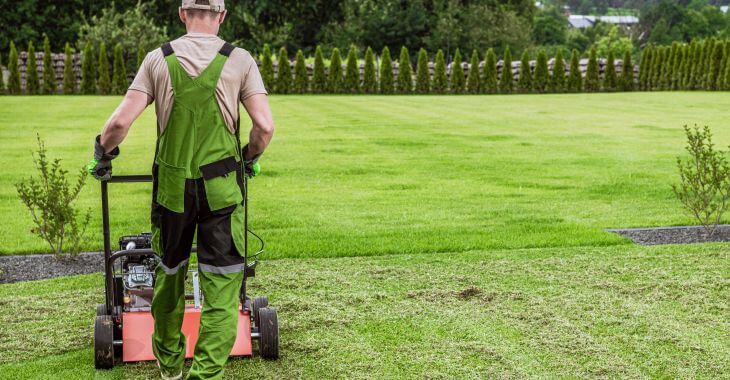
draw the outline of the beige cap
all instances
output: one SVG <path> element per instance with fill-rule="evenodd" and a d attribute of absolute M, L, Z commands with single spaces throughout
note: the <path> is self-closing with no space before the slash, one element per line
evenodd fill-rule
<path fill-rule="evenodd" d="M 217 12 L 221 12 L 225 11 L 225 0 L 182 0 L 182 9 L 199 9 L 212 11 Z"/>

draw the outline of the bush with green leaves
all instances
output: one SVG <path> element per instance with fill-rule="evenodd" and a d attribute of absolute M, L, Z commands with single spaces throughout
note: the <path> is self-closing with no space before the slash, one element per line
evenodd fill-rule
<path fill-rule="evenodd" d="M 94 62 L 94 55 L 92 47 L 90 43 L 87 43 L 84 48 L 82 59 L 82 70 L 81 89 L 81 94 L 88 95 L 96 94 L 96 66 Z"/>
<path fill-rule="evenodd" d="M 696 126 L 692 128 L 684 126 L 687 139 L 686 151 L 690 156 L 686 158 L 678 157 L 677 164 L 680 180 L 679 184 L 671 185 L 674 193 L 686 211 L 702 225 L 708 235 L 712 235 L 727 209 L 730 201 L 730 166 L 727 161 L 726 156 L 728 152 L 715 149 L 710 129 L 706 126 L 702 129 Z"/>
<path fill-rule="evenodd" d="M 356 47 L 352 44 L 348 53 L 347 59 L 344 86 L 344 90 L 348 93 L 356 93 L 360 92 L 360 71 L 357 59 Z"/>
<path fill-rule="evenodd" d="M 621 76 L 619 81 L 620 81 L 621 90 L 626 92 L 634 90 L 634 68 L 631 56 L 631 52 L 627 50 L 624 54 Z"/>
<path fill-rule="evenodd" d="M 586 76 L 584 86 L 585 92 L 598 92 L 600 89 L 600 77 L 596 50 L 595 48 L 591 48 L 588 62 L 586 72 Z"/>
<path fill-rule="evenodd" d="M 11 40 L 10 45 L 8 63 L 8 68 L 9 74 L 7 88 L 9 94 L 21 94 L 21 79 L 18 62 L 18 53 L 15 44 Z"/>
<path fill-rule="evenodd" d="M 70 44 L 66 42 L 64 52 L 65 57 L 64 60 L 63 92 L 64 95 L 73 95 L 76 91 L 76 77 L 74 69 L 74 65 L 73 54 Z"/>
<path fill-rule="evenodd" d="M 405 46 L 403 46 L 400 53 L 398 69 L 397 86 L 398 92 L 404 94 L 408 94 L 412 92 L 413 88 L 412 67 L 408 50 Z"/>
<path fill-rule="evenodd" d="M 574 48 L 571 55 L 570 67 L 568 81 L 568 90 L 575 93 L 577 92 L 581 92 L 583 88 L 582 81 L 582 75 L 580 69 L 580 57 L 578 51 Z"/>
<path fill-rule="evenodd" d="M 421 48 L 418 55 L 416 73 L 416 92 L 420 94 L 428 94 L 430 91 L 431 84 L 428 55 L 425 49 Z"/>
<path fill-rule="evenodd" d="M 378 88 L 376 74 L 374 54 L 371 47 L 368 47 L 365 54 L 365 61 L 363 77 L 363 84 L 362 88 L 363 92 L 369 94 L 376 93 Z"/>
<path fill-rule="evenodd" d="M 565 91 L 565 83 L 566 79 L 565 72 L 565 62 L 563 56 L 563 49 L 558 49 L 554 60 L 551 78 L 549 87 L 551 92 L 556 93 L 560 93 Z"/>
<path fill-rule="evenodd" d="M 315 57 L 313 69 L 313 73 L 312 82 L 311 86 L 314 93 L 324 93 L 327 88 L 327 79 L 325 71 L 325 67 L 322 50 L 320 46 L 317 46 L 315 50 Z"/>
<path fill-rule="evenodd" d="M 26 65 L 26 93 L 30 95 L 37 95 L 40 91 L 40 87 L 37 67 L 35 47 L 32 41 L 28 45 Z"/>
<path fill-rule="evenodd" d="M 444 94 L 448 89 L 448 82 L 446 65 L 443 51 L 439 49 L 435 57 L 432 89 L 434 93 L 440 94 Z"/>
<path fill-rule="evenodd" d="M 491 47 L 487 52 L 485 58 L 485 62 L 483 70 L 482 79 L 482 88 L 483 92 L 490 94 L 495 94 L 497 91 L 497 78 L 496 57 L 493 49 Z"/>
<path fill-rule="evenodd" d="M 518 82 L 518 91 L 521 93 L 529 93 L 533 91 L 532 68 L 531 70 L 529 53 L 526 49 L 522 55 L 520 65 L 519 75 Z"/>
<path fill-rule="evenodd" d="M 114 49 L 113 74 L 112 93 L 118 95 L 124 95 L 129 87 L 129 83 L 127 77 L 127 68 L 124 60 L 124 56 L 121 44 L 117 44 Z"/>
<path fill-rule="evenodd" d="M 98 57 L 99 61 L 98 68 L 97 93 L 101 95 L 107 95 L 111 93 L 111 79 L 110 75 L 109 62 L 106 50 L 106 44 L 102 43 L 99 48 L 99 53 Z"/>
<path fill-rule="evenodd" d="M 32 176 L 15 184 L 19 198 L 29 211 L 33 220 L 34 226 L 31 232 L 46 241 L 54 254 L 58 256 L 63 254 L 64 250 L 73 255 L 80 251 L 80 244 L 89 222 L 90 216 L 90 210 L 83 215 L 75 208 L 75 203 L 85 183 L 87 176 L 87 172 L 84 168 L 80 169 L 78 178 L 72 185 L 69 181 L 68 172 L 61 167 L 61 160 L 57 158 L 52 160 L 48 157 L 45 145 L 38 135 L 38 152 L 33 156 L 39 178 Z"/>
<path fill-rule="evenodd" d="M 327 88 L 329 93 L 338 93 L 342 92 L 343 86 L 343 79 L 342 64 L 340 52 L 338 48 L 334 48 L 331 55 L 330 60 L 330 65 L 328 75 Z"/>
<path fill-rule="evenodd" d="M 549 77 L 548 60 L 547 55 L 544 49 L 541 49 L 538 54 L 535 70 L 534 81 L 534 90 L 539 93 L 546 93 L 549 89 Z"/>
<path fill-rule="evenodd" d="M 466 85 L 468 93 L 473 94 L 478 94 L 481 89 L 481 82 L 479 66 L 479 59 L 478 52 L 474 49 L 471 56 L 469 66 L 469 71 L 467 77 Z"/>
<path fill-rule="evenodd" d="M 51 50 L 50 43 L 48 36 L 44 36 L 43 49 L 44 50 L 43 57 L 43 80 L 42 93 L 48 95 L 53 95 L 57 93 L 57 87 L 56 74 L 55 69 L 53 65 L 52 54 Z"/>
<path fill-rule="evenodd" d="M 265 44 L 262 51 L 261 58 L 261 73 L 262 79 L 266 88 L 270 90 L 275 90 L 275 77 L 272 54 L 269 44 Z"/>
<path fill-rule="evenodd" d="M 603 84 L 603 88 L 607 91 L 615 91 L 617 88 L 617 78 L 615 66 L 615 58 L 613 50 L 609 50 L 607 59 L 604 71 Z"/>
<path fill-rule="evenodd" d="M 465 77 L 463 67 L 463 63 L 460 51 L 457 47 L 454 55 L 454 59 L 451 65 L 450 86 L 451 93 L 456 94 L 460 94 L 464 92 L 465 88 Z"/>
<path fill-rule="evenodd" d="M 499 92 L 503 94 L 508 94 L 512 93 L 513 89 L 513 85 L 514 79 L 512 68 L 512 58 L 510 48 L 506 47 L 504 52 L 503 63 L 500 76 L 499 88 Z"/>
<path fill-rule="evenodd" d="M 379 87 L 380 93 L 387 94 L 392 94 L 394 89 L 393 74 L 393 67 L 391 59 L 390 52 L 387 46 L 383 48 L 381 56 L 380 75 L 380 80 Z"/>
<path fill-rule="evenodd" d="M 300 48 L 297 52 L 296 57 L 294 71 L 294 77 L 293 92 L 298 94 L 302 94 L 307 92 L 309 88 L 309 82 L 308 71 L 306 65 L 305 57 L 302 50 Z"/>
<path fill-rule="evenodd" d="M 288 94 L 291 90 L 292 80 L 291 65 L 288 57 L 288 53 L 286 47 L 281 47 L 279 51 L 278 58 L 277 69 L 276 84 L 275 89 L 277 93 L 282 94 Z"/>

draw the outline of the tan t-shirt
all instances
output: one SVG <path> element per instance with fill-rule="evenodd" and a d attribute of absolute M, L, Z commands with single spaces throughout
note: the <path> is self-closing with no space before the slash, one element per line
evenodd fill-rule
<path fill-rule="evenodd" d="M 226 123 L 231 131 L 235 133 L 236 121 L 239 117 L 239 102 L 254 94 L 267 94 L 256 62 L 249 52 L 243 49 L 236 48 L 230 55 L 223 68 L 220 79 L 216 88 L 216 97 Z M 160 47 L 147 55 L 129 89 L 148 93 L 154 100 L 161 133 L 166 126 L 171 112 L 173 101 L 173 95 L 170 74 Z M 170 43 L 177 58 L 186 72 L 196 78 L 212 61 L 225 42 L 215 35 L 198 33 L 190 33 Z"/>

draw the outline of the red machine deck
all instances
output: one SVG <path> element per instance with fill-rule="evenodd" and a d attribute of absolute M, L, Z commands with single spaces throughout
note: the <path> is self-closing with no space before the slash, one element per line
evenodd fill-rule
<path fill-rule="evenodd" d="M 153 319 L 150 312 L 123 312 L 123 327 L 122 331 L 123 349 L 122 358 L 124 362 L 150 361 L 155 359 L 152 349 L 152 335 L 154 328 Z M 252 356 L 252 351 L 250 317 L 249 311 L 239 311 L 237 337 L 230 356 Z M 187 305 L 185 313 L 182 330 L 187 339 L 186 350 L 186 357 L 191 359 L 198 337 L 200 314 L 200 309 L 196 309 L 191 305 Z"/>

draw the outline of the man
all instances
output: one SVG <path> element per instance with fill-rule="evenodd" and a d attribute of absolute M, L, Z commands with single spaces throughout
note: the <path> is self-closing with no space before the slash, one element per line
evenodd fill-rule
<path fill-rule="evenodd" d="M 185 355 L 185 338 L 181 332 L 184 310 L 184 282 L 193 239 L 197 228 L 198 266 L 204 299 L 200 323 L 200 333 L 188 379 L 217 379 L 222 377 L 224 367 L 236 337 L 239 292 L 243 274 L 243 244 L 242 175 L 253 176 L 259 172 L 257 161 L 272 138 L 274 127 L 265 89 L 255 61 L 247 51 L 233 47 L 216 36 L 226 15 L 224 0 L 183 0 L 178 15 L 188 31 L 186 35 L 148 54 L 121 104 L 113 114 L 96 140 L 94 157 L 88 169 L 98 180 L 111 177 L 111 160 L 119 154 L 118 145 L 124 140 L 131 125 L 150 103 L 155 102 L 158 124 L 158 136 L 153 170 L 152 237 L 153 250 L 161 257 L 152 305 L 154 322 L 153 348 L 163 379 L 181 379 Z M 248 143 L 242 150 L 238 140 L 239 100 L 243 104 L 253 123 Z"/>

